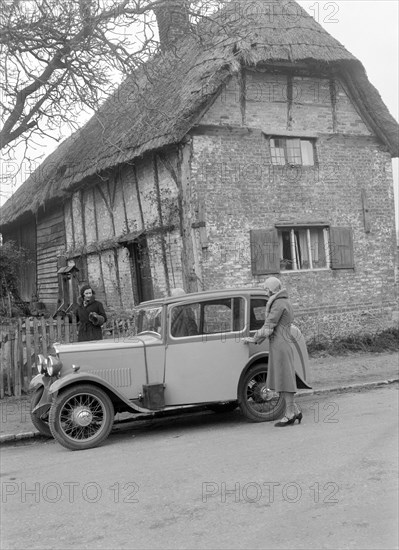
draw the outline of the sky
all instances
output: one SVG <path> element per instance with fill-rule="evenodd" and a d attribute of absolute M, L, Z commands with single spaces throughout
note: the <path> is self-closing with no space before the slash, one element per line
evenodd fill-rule
<path fill-rule="evenodd" d="M 343 44 L 346 49 L 361 61 L 371 82 L 378 90 L 386 106 L 397 121 L 399 120 L 399 24 L 399 0 L 353 0 L 319 1 L 299 0 L 298 3 L 321 24 L 324 29 Z M 399 159 L 393 159 L 393 165 L 396 229 L 399 234 Z"/>
<path fill-rule="evenodd" d="M 338 40 L 355 56 L 361 61 L 365 68 L 369 79 L 379 92 L 392 115 L 399 121 L 399 43 L 398 38 L 399 0 L 337 0 L 333 1 L 321 0 L 299 0 L 298 3 L 313 17 L 334 37 Z M 22 168 L 13 180 L 11 185 L 3 186 L 0 191 L 0 205 L 29 175 L 30 167 L 21 164 Z M 396 217 L 396 227 L 399 232 L 399 192 L 398 159 L 393 159 L 393 165 Z M 47 156 L 59 145 L 54 141 L 47 140 L 35 147 L 34 158 L 40 155 Z M 16 167 L 8 165 L 8 169 L 17 172 Z"/>

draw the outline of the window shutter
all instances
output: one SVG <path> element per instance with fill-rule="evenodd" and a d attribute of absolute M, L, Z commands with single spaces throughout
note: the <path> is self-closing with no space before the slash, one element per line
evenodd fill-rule
<path fill-rule="evenodd" d="M 274 274 L 280 272 L 279 249 L 279 245 L 277 229 L 273 228 L 268 229 L 252 230 L 250 232 L 251 264 L 253 275 Z"/>
<path fill-rule="evenodd" d="M 341 269 L 354 268 L 353 244 L 352 229 L 345 227 L 330 227 L 330 247 L 331 269 Z"/>

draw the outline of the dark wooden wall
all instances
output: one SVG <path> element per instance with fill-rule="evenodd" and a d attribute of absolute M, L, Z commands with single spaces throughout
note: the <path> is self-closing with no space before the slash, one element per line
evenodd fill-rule
<path fill-rule="evenodd" d="M 44 303 L 49 310 L 55 310 L 57 305 L 58 293 L 57 258 L 58 251 L 65 248 L 65 228 L 63 216 L 63 207 L 49 210 L 38 215 L 37 222 L 37 284 L 39 300 Z"/>

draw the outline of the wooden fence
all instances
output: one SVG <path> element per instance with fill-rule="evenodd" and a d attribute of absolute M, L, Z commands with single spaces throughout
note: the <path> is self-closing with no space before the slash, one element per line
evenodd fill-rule
<path fill-rule="evenodd" d="M 71 322 L 68 317 L 55 319 L 35 318 L 21 318 L 5 322 L 0 321 L 0 398 L 13 395 L 18 397 L 28 391 L 30 381 L 37 373 L 36 367 L 38 354 L 46 355 L 49 348 L 54 342 L 65 343 L 70 343 L 77 340 L 77 326 L 76 319 L 73 315 Z M 125 338 L 133 334 L 133 321 L 126 319 L 115 319 L 107 322 L 103 329 L 103 337 L 118 339 Z"/>

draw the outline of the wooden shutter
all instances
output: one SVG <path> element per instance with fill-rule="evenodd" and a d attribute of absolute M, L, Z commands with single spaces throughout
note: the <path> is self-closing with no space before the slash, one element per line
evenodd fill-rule
<path fill-rule="evenodd" d="M 347 227 L 330 227 L 330 247 L 331 269 L 343 269 L 354 268 L 353 242 L 352 233 L 352 229 Z"/>
<path fill-rule="evenodd" d="M 279 245 L 277 229 L 273 228 L 268 229 L 252 230 L 250 232 L 251 264 L 253 275 L 274 274 L 280 272 L 279 249 Z"/>

